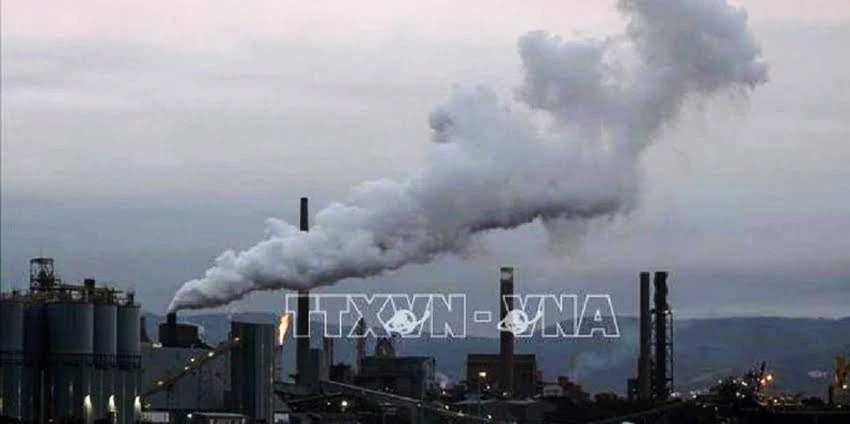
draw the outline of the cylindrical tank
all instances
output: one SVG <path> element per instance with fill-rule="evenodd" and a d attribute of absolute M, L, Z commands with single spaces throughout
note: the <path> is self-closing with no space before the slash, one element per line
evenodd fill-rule
<path fill-rule="evenodd" d="M 0 421 L 4 418 L 21 419 L 21 401 L 20 397 L 23 367 L 24 334 L 23 330 L 24 316 L 24 304 L 14 300 L 0 300 Z"/>
<path fill-rule="evenodd" d="M 116 416 L 117 424 L 129 424 L 134 422 L 135 412 L 135 401 L 139 393 L 140 377 L 140 356 L 141 352 L 140 335 L 140 306 L 131 303 L 117 307 L 117 349 L 119 372 L 115 377 L 116 381 L 115 387 L 116 395 L 115 403 L 118 410 Z"/>
<path fill-rule="evenodd" d="M 114 384 L 114 375 L 117 370 L 117 305 L 113 303 L 103 303 L 94 305 L 94 369 L 92 375 L 92 401 L 95 419 L 108 418 L 109 397 L 115 395 Z"/>
<path fill-rule="evenodd" d="M 76 302 L 47 303 L 46 309 L 49 353 L 48 360 L 50 367 L 48 415 L 55 420 L 61 421 L 66 418 L 92 417 L 91 405 L 92 401 L 91 392 L 92 357 L 94 344 L 94 308 L 92 303 Z"/>
<path fill-rule="evenodd" d="M 231 351 L 231 380 L 233 409 L 248 416 L 251 423 L 262 422 L 271 423 L 273 414 L 272 403 L 275 338 L 275 325 L 235 322 L 231 322 L 231 338 L 239 337 L 240 345 Z"/>
<path fill-rule="evenodd" d="M 24 306 L 24 363 L 21 393 L 22 422 L 39 422 L 40 418 L 44 416 L 44 391 L 45 387 L 44 374 L 41 368 L 46 355 L 44 303 L 29 303 Z"/>

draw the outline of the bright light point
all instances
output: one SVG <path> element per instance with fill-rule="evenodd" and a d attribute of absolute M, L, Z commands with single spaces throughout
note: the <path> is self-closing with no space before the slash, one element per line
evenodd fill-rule
<path fill-rule="evenodd" d="M 773 380 L 773 376 L 769 374 L 770 375 L 767 375 L 766 379 L 768 380 L 766 381 L 771 381 Z"/>
<path fill-rule="evenodd" d="M 341 403 L 341 406 L 344 408 L 348 406 L 348 402 L 345 400 L 344 399 Z"/>

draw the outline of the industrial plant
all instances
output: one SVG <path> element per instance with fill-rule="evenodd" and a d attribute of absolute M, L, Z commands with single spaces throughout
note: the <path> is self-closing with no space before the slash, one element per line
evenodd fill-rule
<path fill-rule="evenodd" d="M 16 292 L 3 293 L 0 302 L 0 358 L 0 415 L 3 419 L 24 422 L 99 422 L 134 423 L 141 410 L 139 392 L 142 373 L 140 343 L 140 305 L 136 303 L 132 293 L 123 293 L 108 287 L 98 286 L 92 278 L 78 285 L 64 283 L 57 277 L 52 258 L 35 258 L 30 261 L 30 287 L 27 293 Z"/>
<path fill-rule="evenodd" d="M 87 278 L 80 284 L 69 284 L 58 278 L 52 258 L 31 259 L 29 291 L 3 293 L 0 307 L 0 421 L 26 423 L 201 423 L 208 424 L 395 423 L 668 423 L 672 422 L 715 423 L 733 417 L 741 422 L 797 422 L 814 417 L 820 422 L 848 422 L 847 376 L 850 368 L 843 357 L 836 358 L 834 382 L 830 385 L 828 405 L 816 408 L 766 392 L 772 376 L 765 364 L 747 375 L 722 381 L 708 391 L 684 397 L 675 390 L 673 323 L 667 271 L 639 273 L 639 339 L 635 377 L 625 381 L 626 397 L 586 394 L 578 383 L 563 375 L 551 383 L 544 382 L 536 354 L 515 354 L 515 333 L 500 330 L 498 352 L 468 352 L 463 380 L 450 385 L 439 385 L 435 357 L 399 355 L 393 337 L 379 337 L 370 356 L 363 337 L 356 340 L 353 364 L 336 363 L 334 338 L 323 338 L 319 349 L 310 341 L 310 292 L 299 290 L 296 315 L 281 313 L 274 324 L 231 320 L 226 339 L 211 345 L 198 325 L 179 320 L 177 313 L 169 313 L 157 324 L 156 340 L 148 334 L 146 321 L 132 292 L 122 292 Z M 515 269 L 502 266 L 493 305 L 498 304 L 500 321 L 507 320 L 514 307 Z M 307 198 L 301 198 L 300 230 L 309 231 Z M 282 364 L 284 355 L 295 355 L 295 371 L 287 375 Z M 352 330 L 359 336 L 365 336 L 370 324 L 360 319 Z M 295 346 L 283 345 L 293 331 Z"/>

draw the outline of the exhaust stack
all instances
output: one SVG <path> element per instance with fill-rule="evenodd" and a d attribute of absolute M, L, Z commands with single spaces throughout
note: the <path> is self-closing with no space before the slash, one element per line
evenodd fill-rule
<path fill-rule="evenodd" d="M 362 371 L 362 367 L 363 361 L 366 356 L 365 336 L 366 332 L 366 324 L 365 319 L 361 317 L 356 324 L 355 331 L 358 336 L 356 343 L 356 367 L 358 374 Z"/>
<path fill-rule="evenodd" d="M 306 373 L 309 360 L 310 350 L 309 325 L 309 290 L 305 289 L 298 290 L 296 333 L 296 353 L 297 379 L 297 383 L 304 383 Z M 300 230 L 305 232 L 309 231 L 309 201 L 307 197 L 300 198 Z"/>
<path fill-rule="evenodd" d="M 503 395 L 509 399 L 513 397 L 514 379 L 514 337 L 512 332 L 503 330 L 500 333 L 500 349 L 501 379 L 500 384 Z M 500 270 L 500 322 L 505 322 L 509 312 L 513 309 L 513 303 L 514 269 L 511 267 L 502 267 Z"/>
<path fill-rule="evenodd" d="M 638 398 L 641 400 L 648 400 L 652 397 L 651 390 L 651 373 L 652 363 L 651 348 L 652 318 L 650 308 L 650 272 L 640 272 L 640 287 L 639 298 L 640 305 L 639 338 L 640 342 L 639 349 L 638 376 Z"/>
<path fill-rule="evenodd" d="M 670 315 L 669 306 L 667 300 L 668 291 L 667 280 L 667 272 L 659 271 L 655 273 L 654 284 L 655 294 L 654 292 L 655 338 L 655 350 L 654 379 L 653 383 L 655 400 L 667 400 L 671 392 L 672 375 L 668 374 L 668 369 L 672 373 L 672 365 L 668 354 L 671 347 L 668 337 L 668 319 Z"/>

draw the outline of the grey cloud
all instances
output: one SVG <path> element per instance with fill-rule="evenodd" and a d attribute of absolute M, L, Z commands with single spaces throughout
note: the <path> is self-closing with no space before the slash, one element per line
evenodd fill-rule
<path fill-rule="evenodd" d="M 3 39 L 3 148 L 2 279 L 22 280 L 26 257 L 41 253 L 56 255 L 68 276 L 89 276 L 133 283 L 151 309 L 162 310 L 178 284 L 206 268 L 223 247 L 247 247 L 262 231 L 261 220 L 272 215 L 295 219 L 294 199 L 303 194 L 314 196 L 318 208 L 361 179 L 402 175 L 418 163 L 422 146 L 428 143 L 426 116 L 431 106 L 444 98 L 454 80 L 484 80 L 507 92 L 520 67 L 509 45 L 484 45 L 455 52 L 450 45 L 411 44 L 381 51 L 352 49 L 338 65 L 321 53 L 310 56 L 308 48 L 270 42 L 253 53 L 234 51 L 196 53 L 96 39 L 78 44 Z M 544 232 L 536 225 L 486 237 L 490 255 L 462 261 L 448 259 L 376 280 L 343 282 L 343 289 L 381 290 L 389 282 L 438 289 L 456 280 L 471 281 L 470 291 L 486 299 L 495 266 L 514 263 L 537 287 L 555 289 L 562 285 L 610 290 L 629 304 L 635 271 L 649 266 L 674 264 L 676 306 L 695 315 L 730 311 L 743 314 L 795 307 L 798 312 L 837 314 L 850 302 L 846 290 L 850 269 L 846 257 L 850 200 L 844 183 L 848 178 L 848 99 L 840 94 L 850 67 L 840 52 L 850 32 L 846 25 L 823 26 L 789 23 L 755 28 L 772 68 L 771 81 L 739 114 L 714 108 L 710 117 L 690 119 L 647 155 L 643 163 L 649 189 L 639 213 L 609 236 L 593 230 L 575 258 L 545 258 Z M 241 308 L 275 308 L 276 300 L 252 297 Z M 15 201 L 23 195 L 59 199 L 45 204 L 23 205 Z"/>

